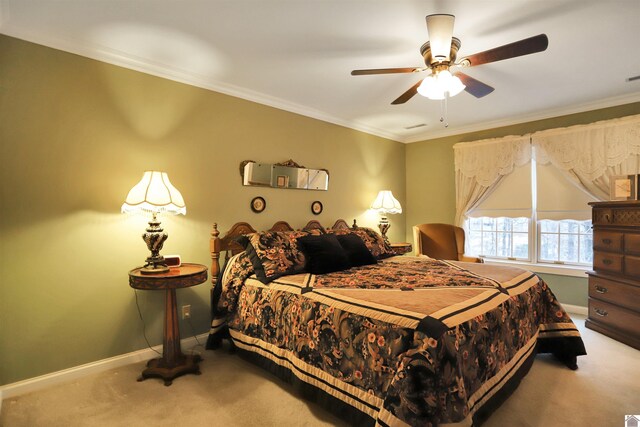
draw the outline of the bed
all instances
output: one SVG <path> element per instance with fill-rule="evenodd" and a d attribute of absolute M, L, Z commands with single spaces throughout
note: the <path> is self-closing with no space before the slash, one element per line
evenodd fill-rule
<path fill-rule="evenodd" d="M 236 223 L 222 238 L 215 223 L 211 235 L 212 275 L 212 328 L 206 347 L 216 350 L 227 338 L 238 353 L 294 385 L 305 398 L 316 401 L 351 424 L 391 426 L 480 425 L 516 388 L 539 353 L 552 353 L 569 368 L 577 369 L 577 356 L 586 354 L 580 333 L 544 281 L 531 272 L 515 268 L 437 260 L 426 257 L 396 256 L 376 231 L 340 220 L 328 229 L 315 220 L 296 231 L 287 222 L 277 222 L 270 230 L 258 232 L 248 223 Z M 225 253 L 225 268 L 220 268 L 220 256 Z"/>

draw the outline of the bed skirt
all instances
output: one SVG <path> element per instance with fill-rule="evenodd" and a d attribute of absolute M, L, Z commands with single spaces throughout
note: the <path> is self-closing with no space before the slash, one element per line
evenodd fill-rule
<path fill-rule="evenodd" d="M 385 409 L 371 401 L 338 388 L 313 372 L 316 368 L 287 353 L 271 348 L 272 346 L 254 338 L 245 336 L 235 331 L 231 332 L 225 327 L 210 335 L 207 344 L 207 349 L 221 349 L 222 340 L 228 339 L 232 347 L 242 358 L 268 371 L 291 385 L 299 396 L 309 401 L 316 403 L 348 424 L 355 426 L 383 426 L 406 425 Z M 533 342 L 529 350 L 525 350 L 509 369 L 503 373 L 502 378 L 483 391 L 484 396 L 479 397 L 477 407 L 472 410 L 472 415 L 461 421 L 447 426 L 479 426 L 487 420 L 489 416 L 507 400 L 530 370 L 536 355 L 540 353 L 556 353 L 561 354 L 564 349 L 571 347 L 573 343 L 565 343 L 570 337 L 538 338 Z M 364 410 L 359 409 L 352 404 L 355 400 Z M 430 425 L 429 421 L 425 420 L 425 425 Z M 344 401 L 352 399 L 351 404 Z"/>

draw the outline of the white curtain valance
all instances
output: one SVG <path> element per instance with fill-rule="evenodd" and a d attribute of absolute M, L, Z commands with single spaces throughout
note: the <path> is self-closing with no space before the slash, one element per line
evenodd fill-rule
<path fill-rule="evenodd" d="M 476 209 L 515 168 L 530 162 L 533 154 L 537 163 L 542 165 L 550 163 L 556 168 L 571 182 L 592 197 L 601 200 L 608 200 L 610 177 L 618 175 L 640 174 L 640 115 L 626 117 L 597 122 L 591 124 L 546 130 L 529 135 L 505 137 L 458 144 L 454 145 L 454 157 L 456 188 L 456 224 L 462 225 L 467 214 Z"/>
<path fill-rule="evenodd" d="M 640 115 L 636 115 L 617 119 L 608 120 L 586 125 L 580 125 L 537 132 L 532 135 L 532 142 L 535 149 L 536 162 L 542 164 L 552 163 L 556 167 L 565 171 L 573 170 L 586 179 L 593 181 L 602 176 L 608 168 L 622 164 L 632 156 L 640 156 Z"/>
<path fill-rule="evenodd" d="M 454 144 L 454 162 L 456 174 L 460 174 L 466 178 L 471 178 L 483 187 L 490 187 L 497 182 L 500 177 L 510 174 L 515 167 L 524 165 L 531 160 L 530 135 L 523 136 L 510 136 L 467 143 Z"/>
<path fill-rule="evenodd" d="M 640 114 L 622 118 L 603 121 L 590 124 L 537 132 L 532 135 L 532 141 L 536 162 L 540 164 L 550 163 L 581 189 L 600 200 L 608 200 L 610 179 L 614 175 L 640 174 Z"/>

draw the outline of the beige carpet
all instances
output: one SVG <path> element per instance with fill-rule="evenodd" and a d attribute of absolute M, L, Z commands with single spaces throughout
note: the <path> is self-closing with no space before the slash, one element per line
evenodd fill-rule
<path fill-rule="evenodd" d="M 206 351 L 201 366 L 202 376 L 189 375 L 176 379 L 171 387 L 165 387 L 160 379 L 149 379 L 139 383 L 135 380 L 145 364 L 140 363 L 89 376 L 72 382 L 3 401 L 0 425 L 5 427 L 40 426 L 83 426 L 312 426 L 347 425 L 322 408 L 298 398 L 288 385 L 249 363 L 225 351 Z M 573 372 L 546 355 L 538 356 L 529 374 L 510 398 L 484 425 L 489 427 L 564 426 L 624 426 L 624 414 L 640 414 L 640 352 L 583 327 L 585 318 L 574 316 L 587 347 L 588 356 L 579 358 L 579 369 Z"/>

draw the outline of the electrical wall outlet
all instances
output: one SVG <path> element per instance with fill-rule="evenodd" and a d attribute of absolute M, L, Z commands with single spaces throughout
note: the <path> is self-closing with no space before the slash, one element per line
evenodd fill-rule
<path fill-rule="evenodd" d="M 191 306 L 189 305 L 184 305 L 181 307 L 182 311 L 182 319 L 190 319 L 191 315 Z"/>

